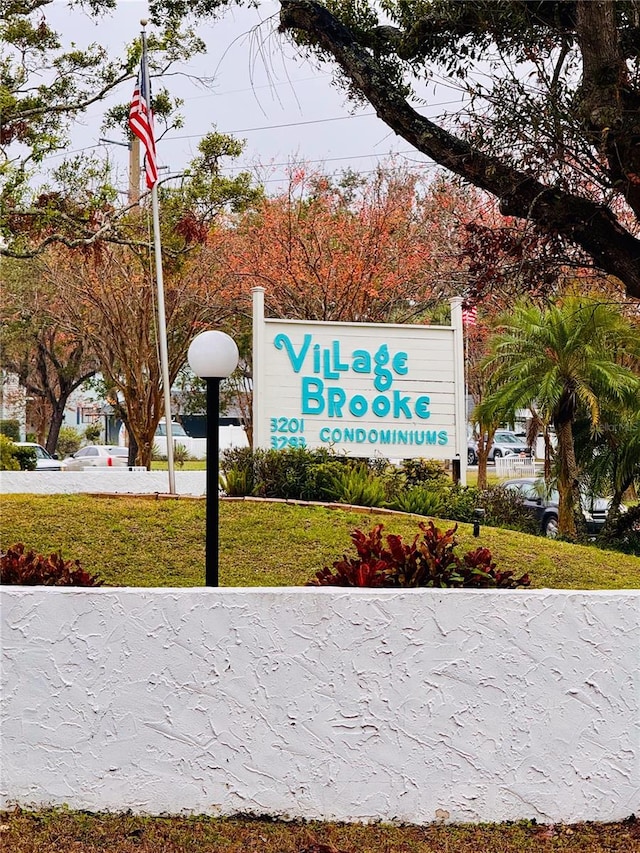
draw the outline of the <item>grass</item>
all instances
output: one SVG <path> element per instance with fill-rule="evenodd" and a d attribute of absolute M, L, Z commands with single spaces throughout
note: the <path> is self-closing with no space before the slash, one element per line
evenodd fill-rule
<path fill-rule="evenodd" d="M 86 571 L 100 574 L 107 584 L 130 586 L 198 586 L 204 581 L 205 502 L 195 499 L 157 500 L 153 497 L 101 497 L 82 495 L 3 495 L 2 502 L 3 545 L 19 542 L 44 554 L 59 550 L 66 559 L 79 559 Z M 267 502 L 222 500 L 220 510 L 220 583 L 225 586 L 304 585 L 318 569 L 330 564 L 351 548 L 349 534 L 356 527 L 367 530 L 376 523 L 384 523 L 384 532 L 401 534 L 408 540 L 418 532 L 416 516 Z M 587 546 L 574 545 L 483 525 L 479 539 L 473 538 L 471 524 L 459 524 L 460 553 L 480 545 L 490 549 L 499 568 L 531 573 L 533 588 L 600 589 L 640 588 L 640 558 Z M 445 529 L 450 523 L 438 520 L 437 525 Z"/>
<path fill-rule="evenodd" d="M 0 829 L 3 849 L 17 853 L 137 853 L 549 853 L 557 851 L 564 853 L 633 853 L 640 850 L 640 822 L 632 817 L 623 822 L 606 824 L 587 823 L 549 826 L 526 822 L 496 825 L 432 825 L 425 827 L 396 827 L 384 824 L 373 825 L 287 822 L 246 818 L 219 819 L 204 817 L 145 817 L 128 814 L 92 814 L 62 810 L 18 811 L 0 813 Z"/>

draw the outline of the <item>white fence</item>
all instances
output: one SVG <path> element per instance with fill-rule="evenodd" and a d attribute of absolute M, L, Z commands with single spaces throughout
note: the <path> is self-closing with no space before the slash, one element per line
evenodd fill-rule
<path fill-rule="evenodd" d="M 66 804 L 74 809 L 227 814 L 250 812 L 295 818 L 427 823 L 445 814 L 453 821 L 497 821 L 533 818 L 546 822 L 623 819 L 640 807 L 640 592 L 613 592 L 285 589 L 77 589 L 4 587 L 1 593 L 3 770 L 2 805 Z"/>
<path fill-rule="evenodd" d="M 535 459 L 527 457 L 511 456 L 495 457 L 495 467 L 496 475 L 500 478 L 508 478 L 531 477 L 536 476 L 536 472 Z"/>

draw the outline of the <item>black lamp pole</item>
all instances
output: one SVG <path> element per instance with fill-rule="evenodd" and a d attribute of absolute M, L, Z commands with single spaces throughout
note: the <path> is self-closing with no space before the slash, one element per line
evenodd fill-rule
<path fill-rule="evenodd" d="M 219 585 L 218 570 L 219 528 L 219 393 L 220 378 L 206 377 L 207 401 L 206 498 L 206 544 L 205 567 L 205 586 L 217 587 Z"/>

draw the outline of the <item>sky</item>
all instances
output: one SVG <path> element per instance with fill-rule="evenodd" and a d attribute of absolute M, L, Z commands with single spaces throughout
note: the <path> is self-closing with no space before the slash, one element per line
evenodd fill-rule
<path fill-rule="evenodd" d="M 286 164 L 293 159 L 303 160 L 329 174 L 349 168 L 367 174 L 392 154 L 433 174 L 434 165 L 380 121 L 369 106 L 353 106 L 332 81 L 330 66 L 318 67 L 297 54 L 296 48 L 277 33 L 279 3 L 267 2 L 254 9 L 232 9 L 219 21 L 199 24 L 199 36 L 208 44 L 207 54 L 194 58 L 187 66 L 180 66 L 181 73 L 152 81 L 153 87 L 166 86 L 172 94 L 183 98 L 184 127 L 167 133 L 158 143 L 158 161 L 172 173 L 180 172 L 197 153 L 198 140 L 213 129 L 247 140 L 242 157 L 228 170 L 235 173 L 240 167 L 258 170 L 267 190 L 277 191 L 286 173 Z M 125 44 L 140 36 L 140 20 L 147 16 L 147 4 L 138 0 L 121 0 L 115 12 L 97 23 L 77 8 L 70 10 L 63 0 L 56 0 L 46 11 L 47 22 L 62 35 L 65 41 L 82 47 L 94 41 L 106 46 L 115 55 L 122 54 Z M 69 153 L 84 150 L 107 154 L 115 165 L 119 185 L 126 188 L 127 148 L 98 141 L 104 137 L 123 142 L 117 131 L 105 133 L 100 128 L 107 106 L 130 101 L 134 83 L 125 83 L 110 100 L 93 106 L 73 132 Z M 441 85 L 431 89 L 428 110 L 436 114 L 454 107 L 461 95 Z M 61 158 L 61 154 L 47 161 L 53 167 Z M 210 78 L 206 84 L 196 82 L 195 77 Z"/>

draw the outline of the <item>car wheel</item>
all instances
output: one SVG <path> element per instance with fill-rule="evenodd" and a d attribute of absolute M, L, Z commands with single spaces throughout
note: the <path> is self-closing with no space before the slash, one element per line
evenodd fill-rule
<path fill-rule="evenodd" d="M 544 535 L 548 538 L 557 538 L 558 532 L 558 517 L 552 514 L 546 516 L 543 522 L 543 531 Z"/>
<path fill-rule="evenodd" d="M 494 460 L 497 458 L 501 458 L 502 456 L 503 455 L 501 450 L 499 449 L 495 449 L 494 452 L 493 457 L 494 455 Z"/>
<path fill-rule="evenodd" d="M 468 450 L 468 454 L 467 461 L 468 465 L 475 465 L 477 461 L 477 458 L 475 452 L 471 449 Z"/>

